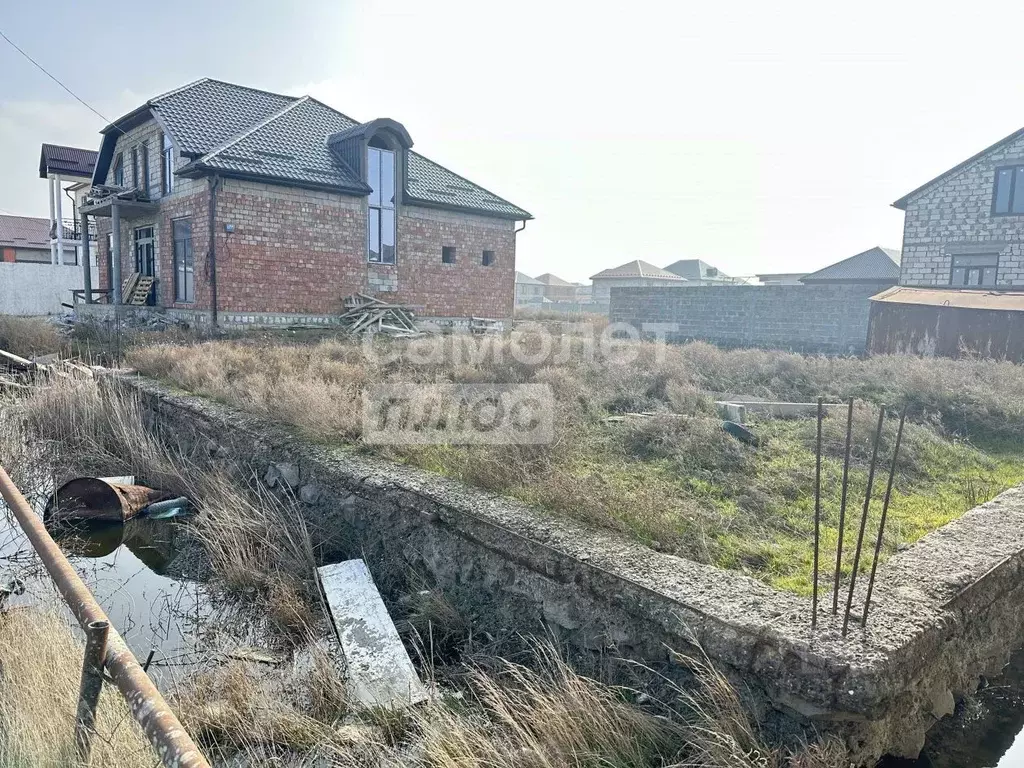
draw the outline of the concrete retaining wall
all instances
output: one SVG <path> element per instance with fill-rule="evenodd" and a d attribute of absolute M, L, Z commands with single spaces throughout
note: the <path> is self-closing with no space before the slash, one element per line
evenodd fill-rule
<path fill-rule="evenodd" d="M 883 289 L 878 286 L 846 285 L 717 286 L 642 288 L 614 288 L 611 292 L 610 316 L 612 321 L 628 323 L 651 335 L 661 335 L 669 341 L 703 340 L 724 346 L 777 348 L 816 353 L 857 354 L 864 350 L 868 331 L 870 304 L 868 298 Z"/>
<path fill-rule="evenodd" d="M 635 541 L 581 525 L 419 470 L 309 443 L 288 429 L 202 399 L 174 394 L 149 381 L 121 378 L 112 383 L 138 392 L 161 438 L 192 456 L 200 454 L 238 460 L 262 476 L 272 464 L 287 463 L 295 470 L 295 484 L 317 531 L 345 531 L 345 545 L 319 536 L 314 543 L 326 557 L 363 556 L 379 581 L 396 569 L 427 574 L 474 622 L 510 633 L 545 632 L 597 659 L 627 658 L 675 675 L 666 647 L 688 652 L 696 641 L 730 678 L 741 681 L 756 720 L 772 734 L 830 733 L 844 739 L 854 760 L 867 763 L 887 752 L 912 756 L 922 747 L 925 731 L 952 707 L 954 699 L 975 689 L 979 675 L 997 673 L 1013 649 L 1024 646 L 1024 625 L 1019 621 L 1024 595 L 1024 492 L 1014 488 L 929 536 L 880 567 L 867 629 L 854 622 L 849 638 L 840 637 L 841 622 L 826 611 L 815 634 L 810 631 L 810 600 L 774 590 L 748 577 L 651 551 Z"/>
<path fill-rule="evenodd" d="M 83 288 L 82 268 L 77 266 L 25 263 L 0 263 L 0 314 L 30 316 L 62 313 L 61 302 L 72 303 L 71 290 Z"/>

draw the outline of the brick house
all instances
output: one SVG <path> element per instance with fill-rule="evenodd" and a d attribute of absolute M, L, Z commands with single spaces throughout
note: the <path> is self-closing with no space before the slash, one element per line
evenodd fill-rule
<path fill-rule="evenodd" d="M 154 98 L 105 128 L 93 180 L 95 194 L 82 211 L 99 220 L 99 281 L 118 302 L 122 277 L 136 272 L 155 279 L 147 303 L 173 312 L 221 322 L 275 323 L 297 318 L 325 320 L 340 312 L 342 297 L 358 291 L 415 307 L 421 316 L 453 318 L 474 315 L 503 318 L 513 315 L 516 224 L 531 218 L 529 213 L 411 150 L 413 141 L 404 126 L 388 118 L 359 123 L 313 98 L 286 96 L 204 78 Z"/>
<path fill-rule="evenodd" d="M 894 207 L 905 211 L 905 219 L 900 284 L 910 286 L 1003 287 L 1024 286 L 1024 129 L 1020 129 L 892 203 Z"/>

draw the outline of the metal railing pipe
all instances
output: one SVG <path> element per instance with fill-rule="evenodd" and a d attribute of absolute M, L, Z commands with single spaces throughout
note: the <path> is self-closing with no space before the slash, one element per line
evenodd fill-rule
<path fill-rule="evenodd" d="M 105 665 L 113 681 L 128 704 L 133 718 L 138 722 L 163 764 L 177 768 L 210 768 L 209 764 L 115 628 L 111 624 L 107 635 Z M 86 631 L 93 622 L 110 622 L 107 616 L 4 469 L 0 465 L 0 493 L 13 513 L 81 627 Z"/>

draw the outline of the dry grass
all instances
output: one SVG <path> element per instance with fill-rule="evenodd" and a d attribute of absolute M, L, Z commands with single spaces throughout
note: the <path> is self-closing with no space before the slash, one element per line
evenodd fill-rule
<path fill-rule="evenodd" d="M 630 532 L 654 548 L 748 572 L 780 587 L 802 591 L 809 588 L 808 502 L 813 493 L 813 420 L 761 424 L 764 443 L 758 450 L 739 443 L 721 430 L 711 394 L 726 392 L 771 399 L 809 401 L 820 394 L 835 402 L 852 395 L 866 403 L 857 409 L 854 488 L 863 489 L 875 408 L 908 406 L 910 420 L 900 464 L 892 536 L 887 540 L 884 556 L 1024 478 L 1024 367 L 987 360 L 940 360 L 905 357 L 831 358 L 754 350 L 724 351 L 703 343 L 674 346 L 606 339 L 594 328 L 596 336 L 525 333 L 481 339 L 464 336 L 435 337 L 408 342 L 327 340 L 315 345 L 215 342 L 189 346 L 160 345 L 135 348 L 128 360 L 142 372 L 189 390 L 298 427 L 321 442 L 350 444 L 596 524 Z M 556 402 L 554 441 L 544 445 L 362 445 L 363 393 L 370 384 L 419 384 L 424 397 L 435 397 L 438 384 L 548 384 Z M 827 476 L 833 485 L 833 463 L 841 461 L 844 424 L 840 418 L 826 422 Z M 656 416 L 612 426 L 605 417 L 647 411 Z M 890 419 L 882 455 L 891 448 L 893 429 Z M 837 515 L 829 499 L 826 525 Z"/>
<path fill-rule="evenodd" d="M 20 317 L 0 314 L 0 349 L 28 358 L 62 352 L 66 346 L 56 326 L 46 318 Z"/>
<path fill-rule="evenodd" d="M 82 661 L 82 648 L 65 621 L 55 613 L 24 609 L 16 609 L 0 615 L 0 766 L 7 768 L 64 768 L 78 764 L 74 756 L 74 721 Z M 151 768 L 157 760 L 144 736 L 131 717 L 127 705 L 116 690 L 108 688 L 101 695 L 93 747 L 93 765 L 116 766 L 120 768 Z"/>

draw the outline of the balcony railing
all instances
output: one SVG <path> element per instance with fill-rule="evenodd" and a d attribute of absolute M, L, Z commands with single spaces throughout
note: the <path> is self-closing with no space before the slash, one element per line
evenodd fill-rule
<path fill-rule="evenodd" d="M 81 240 L 81 228 L 80 221 L 72 219 L 62 219 L 63 229 L 63 238 L 66 240 Z M 97 240 L 97 231 L 95 221 L 90 221 L 88 228 L 88 238 L 91 242 Z M 56 228 L 56 223 L 51 228 L 50 237 L 55 239 L 57 235 Z"/>

